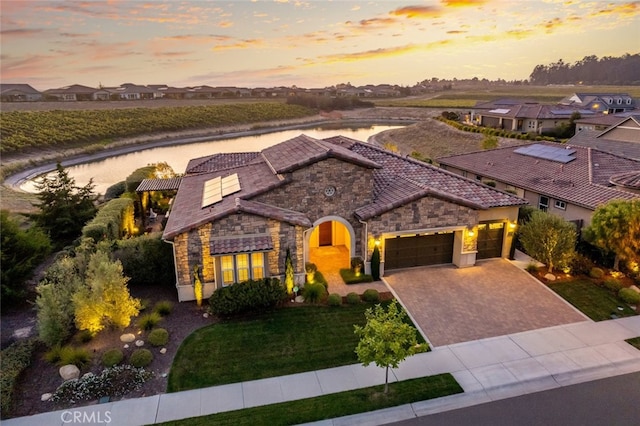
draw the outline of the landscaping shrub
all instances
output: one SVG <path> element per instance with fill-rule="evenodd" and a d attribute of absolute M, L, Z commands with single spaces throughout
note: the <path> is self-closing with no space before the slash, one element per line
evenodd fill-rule
<path fill-rule="evenodd" d="M 377 290 L 373 289 L 366 289 L 362 297 L 365 302 L 374 303 L 380 302 L 379 301 L 379 293 Z"/>
<path fill-rule="evenodd" d="M 315 278 L 315 275 L 317 271 L 317 267 L 314 263 L 310 262 L 306 262 L 305 265 L 306 278 L 306 282 L 314 282 Z"/>
<path fill-rule="evenodd" d="M 526 267 L 526 271 L 533 274 L 537 273 L 539 269 L 537 265 L 534 263 L 529 263 Z"/>
<path fill-rule="evenodd" d="M 328 283 L 326 279 L 325 279 L 323 275 L 320 271 L 316 271 L 314 277 L 314 283 L 317 284 L 321 284 L 324 288 L 326 292 L 328 289 Z"/>
<path fill-rule="evenodd" d="M 353 292 L 347 294 L 346 299 L 347 304 L 351 305 L 355 305 L 360 303 L 361 301 L 360 297 L 357 293 Z"/>
<path fill-rule="evenodd" d="M 75 337 L 79 343 L 87 343 L 91 341 L 94 337 L 92 333 L 87 330 L 80 330 Z"/>
<path fill-rule="evenodd" d="M 156 303 L 154 307 L 154 312 L 155 312 L 162 316 L 167 316 L 172 312 L 173 304 L 171 301 L 164 300 Z"/>
<path fill-rule="evenodd" d="M 141 367 L 145 367 L 149 365 L 153 360 L 153 355 L 150 350 L 146 349 L 137 349 L 132 352 L 129 358 L 129 362 L 132 366 L 140 368 Z"/>
<path fill-rule="evenodd" d="M 125 181 L 121 181 L 108 187 L 105 192 L 104 199 L 107 201 L 118 198 L 123 194 L 124 194 L 126 189 L 126 185 Z"/>
<path fill-rule="evenodd" d="M 45 360 L 53 364 L 60 366 L 71 364 L 76 365 L 79 369 L 88 364 L 91 359 L 89 352 L 83 348 L 77 348 L 70 345 L 64 346 L 55 346 L 45 353 Z"/>
<path fill-rule="evenodd" d="M 96 242 L 106 239 L 113 240 L 117 240 L 126 235 L 132 235 L 134 231 L 134 205 L 133 200 L 125 198 L 117 198 L 108 202 L 101 208 L 93 219 L 82 228 L 82 236 L 91 238 Z"/>
<path fill-rule="evenodd" d="M 360 257 L 352 257 L 350 261 L 350 266 L 353 271 L 357 273 L 359 272 L 363 272 L 364 270 L 364 262 L 362 258 Z"/>
<path fill-rule="evenodd" d="M 123 268 L 124 274 L 130 278 L 130 285 L 173 285 L 175 278 L 174 260 L 171 245 L 162 241 L 160 232 L 117 241 L 117 248 L 113 253 L 113 257 L 120 260 Z"/>
<path fill-rule="evenodd" d="M 54 393 L 51 400 L 57 402 L 73 403 L 78 401 L 98 399 L 105 396 L 116 397 L 122 396 L 140 388 L 144 382 L 151 378 L 153 374 L 141 368 L 136 368 L 129 365 L 121 365 L 104 369 L 99 375 L 89 374 L 78 379 L 64 382 Z"/>
<path fill-rule="evenodd" d="M 597 267 L 593 267 L 589 272 L 589 275 L 591 278 L 598 279 L 602 278 L 604 276 L 604 272 L 603 269 Z"/>
<path fill-rule="evenodd" d="M 625 286 L 622 282 L 615 278 L 609 278 L 604 281 L 604 286 L 608 289 L 616 293 L 617 293 Z"/>
<path fill-rule="evenodd" d="M 328 297 L 327 301 L 328 305 L 334 307 L 341 306 L 342 304 L 342 298 L 339 294 L 335 293 L 331 293 Z"/>
<path fill-rule="evenodd" d="M 109 350 L 108 350 L 102 355 L 101 360 L 102 365 L 106 367 L 112 367 L 120 363 L 124 358 L 123 352 L 118 348 L 114 348 Z"/>
<path fill-rule="evenodd" d="M 325 287 L 322 283 L 307 283 L 303 289 L 302 294 L 306 302 L 314 304 L 320 302 L 326 297 L 327 291 Z"/>
<path fill-rule="evenodd" d="M 151 331 L 147 337 L 148 342 L 153 346 L 161 346 L 166 345 L 169 339 L 169 334 L 167 330 L 163 328 L 158 328 Z"/>
<path fill-rule="evenodd" d="M 362 273 L 357 276 L 352 269 L 345 268 L 340 270 L 340 274 L 345 284 L 353 284 L 367 282 L 372 282 L 373 280 L 372 276 L 367 274 Z"/>
<path fill-rule="evenodd" d="M 277 278 L 265 278 L 258 280 L 252 280 L 217 289 L 212 295 L 209 300 L 211 312 L 216 315 L 234 315 L 250 311 L 254 312 L 261 311 L 272 308 L 284 300 L 287 295 L 285 288 Z"/>
<path fill-rule="evenodd" d="M 618 297 L 626 303 L 628 304 L 632 304 L 634 305 L 640 303 L 640 293 L 637 292 L 630 288 L 621 288 L 618 293 Z"/>
<path fill-rule="evenodd" d="M 2 373 L 0 376 L 0 402 L 2 418 L 6 418 L 10 413 L 12 405 L 13 396 L 17 380 L 21 373 L 30 365 L 32 356 L 36 346 L 35 339 L 19 340 L 0 352 L 0 369 Z"/>
<path fill-rule="evenodd" d="M 371 259 L 371 271 L 372 279 L 376 281 L 380 280 L 380 265 L 381 261 L 379 249 L 377 245 L 374 248 Z"/>
<path fill-rule="evenodd" d="M 590 258 L 580 253 L 576 253 L 570 263 L 570 270 L 573 275 L 588 275 L 594 266 L 594 265 Z"/>
<path fill-rule="evenodd" d="M 162 319 L 161 315 L 156 312 L 151 312 L 153 313 L 146 314 L 139 317 L 137 323 L 138 327 L 144 330 L 150 330 L 154 328 Z"/>

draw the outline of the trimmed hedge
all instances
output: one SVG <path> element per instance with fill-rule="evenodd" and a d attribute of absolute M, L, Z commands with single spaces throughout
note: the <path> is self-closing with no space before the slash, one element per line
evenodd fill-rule
<path fill-rule="evenodd" d="M 353 270 L 348 268 L 343 268 L 345 269 L 340 269 L 340 274 L 345 284 L 354 284 L 366 282 L 372 282 L 373 280 L 372 275 L 365 274 L 364 272 L 361 272 L 359 276 L 356 276 Z"/>
<path fill-rule="evenodd" d="M 146 349 L 135 349 L 132 353 L 129 359 L 129 363 L 133 366 L 139 368 L 148 366 L 153 360 L 153 355 L 150 350 Z"/>
<path fill-rule="evenodd" d="M 35 339 L 30 339 L 16 342 L 0 352 L 0 368 L 2 372 L 0 376 L 0 401 L 2 418 L 6 418 L 10 413 L 13 401 L 13 395 L 17 380 L 21 373 L 30 365 L 32 356 L 36 346 Z"/>
<path fill-rule="evenodd" d="M 120 363 L 124 358 L 123 352 L 119 348 L 115 348 L 106 351 L 101 358 L 101 362 L 103 366 L 108 367 L 112 367 Z"/>
<path fill-rule="evenodd" d="M 347 304 L 351 305 L 355 305 L 360 303 L 361 302 L 361 298 L 360 297 L 357 293 L 353 292 L 347 294 L 346 299 Z"/>
<path fill-rule="evenodd" d="M 107 202 L 98 212 L 95 217 L 84 226 L 82 230 L 82 236 L 91 238 L 94 242 L 98 242 L 104 239 L 113 240 L 118 240 L 124 236 L 133 234 L 134 230 L 134 205 L 133 200 L 125 198 L 118 198 Z"/>
<path fill-rule="evenodd" d="M 285 288 L 277 278 L 265 278 L 258 280 L 250 280 L 217 289 L 212 295 L 209 300 L 211 312 L 216 315 L 226 316 L 239 314 L 250 311 L 254 312 L 261 311 L 272 308 L 288 297 Z"/>
<path fill-rule="evenodd" d="M 373 289 L 368 289 L 363 293 L 362 298 L 365 302 L 374 303 L 380 302 L 379 301 L 379 293 L 377 290 Z"/>
<path fill-rule="evenodd" d="M 175 282 L 174 260 L 171 245 L 162 241 L 160 232 L 118 241 L 117 242 L 117 248 L 113 253 L 114 258 L 121 261 L 124 275 L 130 277 L 130 285 L 173 285 Z"/>
<path fill-rule="evenodd" d="M 314 304 L 323 301 L 327 294 L 327 289 L 322 283 L 318 282 L 312 283 L 307 283 L 302 290 L 302 294 L 304 298 L 305 302 Z"/>
<path fill-rule="evenodd" d="M 341 294 L 333 293 L 328 296 L 327 303 L 328 305 L 333 307 L 337 307 L 342 305 L 342 298 Z"/>
<path fill-rule="evenodd" d="M 158 328 L 151 331 L 147 337 L 148 342 L 153 346 L 161 346 L 166 345 L 169 339 L 169 334 L 167 330 L 163 328 Z"/>

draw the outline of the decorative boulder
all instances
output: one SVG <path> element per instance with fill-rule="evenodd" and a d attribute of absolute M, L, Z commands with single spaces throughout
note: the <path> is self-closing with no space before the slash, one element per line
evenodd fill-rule
<path fill-rule="evenodd" d="M 66 381 L 74 379 L 78 379 L 80 375 L 80 371 L 78 367 L 72 364 L 62 366 L 59 370 L 59 373 L 63 380 Z"/>
<path fill-rule="evenodd" d="M 550 281 L 554 281 L 556 280 L 556 276 L 550 273 L 548 273 L 543 277 L 547 280 Z"/>
<path fill-rule="evenodd" d="M 167 351 L 167 349 L 165 348 L 161 348 L 159 352 L 162 354 L 165 354 Z"/>
<path fill-rule="evenodd" d="M 640 288 L 639 288 L 635 285 L 631 285 L 629 288 L 634 291 L 638 293 L 640 293 Z"/>
<path fill-rule="evenodd" d="M 124 349 L 128 349 L 129 348 L 129 344 L 125 344 L 124 347 Z"/>
<path fill-rule="evenodd" d="M 130 343 L 135 341 L 136 339 L 135 335 L 131 333 L 127 333 L 120 336 L 120 341 L 124 343 Z"/>
<path fill-rule="evenodd" d="M 51 399 L 52 397 L 52 393 L 45 393 L 41 395 L 41 401 L 47 401 Z"/>
<path fill-rule="evenodd" d="M 138 347 L 142 347 L 144 345 L 144 341 L 142 340 L 136 340 L 135 345 Z"/>
<path fill-rule="evenodd" d="M 300 295 L 295 297 L 295 302 L 298 303 L 303 303 L 304 301 L 304 297 Z"/>

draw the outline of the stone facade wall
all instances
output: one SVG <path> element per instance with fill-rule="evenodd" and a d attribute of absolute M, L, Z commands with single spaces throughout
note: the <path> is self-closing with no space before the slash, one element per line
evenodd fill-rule
<path fill-rule="evenodd" d="M 337 159 L 329 158 L 290 173 L 291 182 L 255 198 L 255 200 L 276 206 L 305 213 L 312 222 L 327 216 L 337 216 L 341 217 L 350 223 L 354 230 L 355 236 L 355 256 L 362 254 L 362 238 L 363 226 L 354 216 L 354 212 L 357 208 L 371 203 L 373 196 L 373 170 L 369 169 Z M 337 188 L 334 196 L 325 196 L 325 189 L 329 186 Z M 300 259 L 302 259 L 303 240 L 301 235 L 298 247 Z M 303 272 L 302 260 L 300 260 L 295 272 Z"/>
<path fill-rule="evenodd" d="M 433 197 L 426 197 L 409 204 L 402 206 L 371 219 L 368 222 L 368 233 L 371 238 L 387 233 L 394 233 L 413 230 L 439 228 L 453 226 L 464 226 L 472 229 L 478 222 L 478 212 L 470 208 Z M 368 259 L 373 251 L 373 240 L 368 243 Z"/>
<path fill-rule="evenodd" d="M 285 271 L 286 248 L 290 249 L 293 264 L 295 271 L 300 271 L 304 269 L 303 260 L 303 236 L 304 228 L 287 223 L 269 219 L 268 222 L 274 250 L 268 253 L 267 258 L 269 275 L 284 275 Z"/>

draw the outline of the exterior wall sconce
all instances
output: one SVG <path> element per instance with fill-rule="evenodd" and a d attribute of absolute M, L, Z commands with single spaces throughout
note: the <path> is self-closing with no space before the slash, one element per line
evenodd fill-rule
<path fill-rule="evenodd" d="M 473 230 L 469 230 L 467 233 L 467 234 L 469 237 L 473 237 L 475 234 Z"/>
<path fill-rule="evenodd" d="M 509 228 L 511 229 L 515 229 L 516 225 L 516 223 L 510 222 L 509 224 Z"/>
<path fill-rule="evenodd" d="M 379 238 L 376 238 L 374 242 L 375 246 L 380 246 L 381 242 Z"/>

